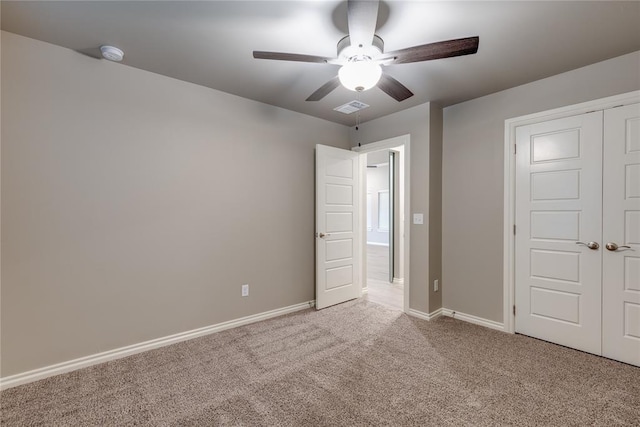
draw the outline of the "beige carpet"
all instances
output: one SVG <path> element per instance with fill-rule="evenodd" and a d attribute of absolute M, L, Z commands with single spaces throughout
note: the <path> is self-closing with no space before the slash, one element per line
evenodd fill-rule
<path fill-rule="evenodd" d="M 638 425 L 640 421 L 640 368 L 630 366 L 522 336 L 504 334 L 449 318 L 426 322 L 373 303 L 359 300 L 320 311 L 308 310 L 125 358 L 4 391 L 0 395 L 3 425 L 252 425 L 277 426 L 452 425 Z"/>

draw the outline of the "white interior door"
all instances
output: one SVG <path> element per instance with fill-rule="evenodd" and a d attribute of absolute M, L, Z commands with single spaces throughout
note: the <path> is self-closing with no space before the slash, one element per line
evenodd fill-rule
<path fill-rule="evenodd" d="M 516 131 L 516 199 L 515 275 L 516 287 L 516 332 L 539 338 L 592 353 L 601 354 L 601 247 L 586 247 L 591 241 L 601 245 L 602 167 L 602 111 L 582 115 L 519 127 Z"/>
<path fill-rule="evenodd" d="M 634 104 L 605 111 L 604 143 L 604 155 L 603 240 L 605 247 L 603 251 L 603 356 L 640 366 L 640 104 Z"/>
<path fill-rule="evenodd" d="M 361 293 L 359 256 L 360 244 L 358 232 L 360 215 L 359 208 L 359 153 L 321 145 L 316 145 L 316 308 L 320 309 L 359 297 Z"/>

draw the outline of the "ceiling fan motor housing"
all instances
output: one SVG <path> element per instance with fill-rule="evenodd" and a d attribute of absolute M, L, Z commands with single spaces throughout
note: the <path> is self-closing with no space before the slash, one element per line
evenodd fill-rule
<path fill-rule="evenodd" d="M 383 39 L 376 35 L 373 36 L 372 44 L 369 46 L 352 46 L 351 44 L 350 37 L 347 35 L 340 40 L 337 45 L 337 54 L 338 58 L 348 61 L 355 57 L 368 57 L 373 59 L 384 52 L 384 43 Z"/>

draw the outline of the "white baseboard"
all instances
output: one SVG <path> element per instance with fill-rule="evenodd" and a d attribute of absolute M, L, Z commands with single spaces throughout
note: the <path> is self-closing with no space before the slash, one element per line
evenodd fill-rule
<path fill-rule="evenodd" d="M 403 285 L 404 283 L 404 279 L 402 278 L 394 278 L 393 281 L 394 285 L 395 284 Z"/>
<path fill-rule="evenodd" d="M 225 322 L 139 343 L 60 363 L 13 375 L 0 379 L 0 390 L 2 390 L 68 372 L 113 360 L 198 337 L 245 325 L 309 308 L 315 306 L 315 299 L 307 302 L 294 305 L 256 314 Z"/>
<path fill-rule="evenodd" d="M 410 309 L 407 314 L 419 318 L 426 320 L 432 320 L 441 316 L 448 316 L 460 320 L 475 324 L 496 330 L 504 331 L 504 325 L 501 323 L 471 315 L 444 308 L 440 308 L 431 313 L 425 313 L 414 309 Z"/>
<path fill-rule="evenodd" d="M 415 317 L 430 321 L 442 315 L 442 308 L 440 308 L 431 313 L 426 313 L 413 309 L 409 309 L 408 314 Z"/>
<path fill-rule="evenodd" d="M 372 242 L 366 242 L 367 245 L 380 246 L 384 246 L 388 247 L 389 245 L 388 243 Z"/>
<path fill-rule="evenodd" d="M 505 331 L 503 323 L 498 322 L 482 318 L 472 315 L 459 312 L 450 309 L 442 308 L 442 314 L 453 318 L 482 326 L 496 330 Z"/>
<path fill-rule="evenodd" d="M 365 296 L 363 295 L 368 294 L 368 287 L 363 287 L 361 290 L 362 295 Z"/>

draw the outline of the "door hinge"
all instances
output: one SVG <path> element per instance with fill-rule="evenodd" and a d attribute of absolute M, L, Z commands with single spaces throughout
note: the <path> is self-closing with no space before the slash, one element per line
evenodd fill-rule
<path fill-rule="evenodd" d="M 514 155 L 518 154 L 517 153 L 517 146 L 518 145 L 514 144 Z"/>
<path fill-rule="evenodd" d="M 515 317 L 516 313 L 516 307 L 517 306 L 513 305 L 513 314 Z"/>
<path fill-rule="evenodd" d="M 514 223 L 513 228 L 513 234 L 516 235 L 516 226 Z"/>

